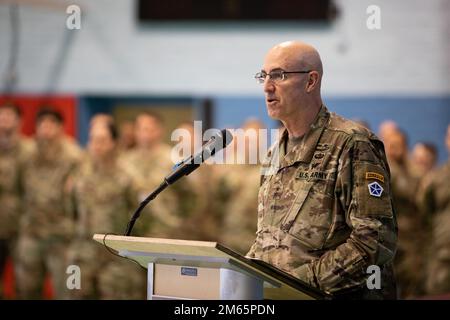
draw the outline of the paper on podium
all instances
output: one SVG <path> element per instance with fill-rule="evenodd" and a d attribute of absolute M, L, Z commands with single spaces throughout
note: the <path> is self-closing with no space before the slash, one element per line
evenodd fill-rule
<path fill-rule="evenodd" d="M 191 266 L 213 266 L 220 267 L 225 265 L 239 271 L 243 271 L 260 278 L 265 281 L 264 298 L 274 300 L 302 300 L 329 299 L 331 296 L 315 288 L 311 287 L 305 283 L 280 270 L 275 268 L 260 260 L 248 259 L 237 253 L 215 242 L 192 241 L 151 238 L 131 237 L 96 234 L 94 240 L 108 247 L 117 251 L 120 255 L 131 258 L 147 269 L 148 263 L 158 263 Z"/>

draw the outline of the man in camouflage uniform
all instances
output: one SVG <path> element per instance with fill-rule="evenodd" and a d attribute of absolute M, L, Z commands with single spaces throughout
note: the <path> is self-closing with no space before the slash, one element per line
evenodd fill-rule
<path fill-rule="evenodd" d="M 245 140 L 237 135 L 233 141 L 232 145 L 226 149 L 229 150 L 236 145 L 239 150 L 234 150 L 236 155 L 235 159 L 236 163 L 222 166 L 224 183 L 225 187 L 228 191 L 229 195 L 223 205 L 224 210 L 223 215 L 223 230 L 221 230 L 221 242 L 225 245 L 243 254 L 247 252 L 255 240 L 258 200 L 258 194 L 260 178 L 259 143 L 259 138 L 260 130 L 264 129 L 263 123 L 255 119 L 250 119 L 245 122 L 242 128 Z M 244 140 L 245 143 L 244 148 L 237 146 L 239 139 Z"/>
<path fill-rule="evenodd" d="M 389 182 L 390 176 L 382 142 L 366 128 L 329 112 L 322 102 L 320 91 L 322 73 L 322 64 L 318 53 L 312 46 L 299 42 L 286 42 L 272 48 L 266 57 L 263 70 L 255 76 L 263 84 L 269 116 L 282 121 L 286 129 L 277 143 L 269 150 L 267 160 L 262 163 L 263 175 L 259 197 L 257 238 L 247 257 L 265 261 L 314 287 L 343 298 L 375 299 L 396 298 L 392 262 L 396 249 L 397 229 Z M 368 267 L 373 265 L 380 267 L 381 289 L 372 289 L 367 285 Z"/>
<path fill-rule="evenodd" d="M 75 155 L 73 145 L 69 147 L 65 141 L 63 131 L 63 118 L 58 112 L 48 109 L 41 109 L 37 116 L 36 150 L 24 164 L 23 184 L 25 196 L 24 201 L 24 214 L 20 222 L 16 270 L 18 294 L 21 299 L 41 299 L 44 279 L 47 273 L 51 276 L 56 299 L 63 299 L 66 295 L 66 253 L 69 242 L 73 234 L 74 218 L 65 208 L 66 189 L 65 188 L 68 177 L 78 164 L 79 159 Z"/>
<path fill-rule="evenodd" d="M 19 219 L 22 213 L 21 199 L 22 195 L 22 188 L 20 183 L 23 164 L 32 151 L 32 142 L 22 137 L 19 132 L 21 121 L 21 114 L 19 108 L 11 104 L 7 104 L 0 107 L 0 222 L 0 278 L 4 270 L 5 263 L 8 257 L 13 258 L 13 254 L 17 236 Z M 3 294 L 2 282 L 0 280 L 0 299 Z"/>
<path fill-rule="evenodd" d="M 67 264 L 79 266 L 81 271 L 81 290 L 71 290 L 71 297 L 75 299 L 145 299 L 145 292 L 146 276 L 143 270 L 131 262 L 121 258 L 115 257 L 103 247 L 92 240 L 93 234 L 123 234 L 132 212 L 138 205 L 137 193 L 130 177 L 117 166 L 117 131 L 112 122 L 93 124 L 90 130 L 90 139 L 88 145 L 89 154 L 84 162 L 72 177 L 72 209 L 77 217 L 76 230 L 76 237 L 71 246 Z"/>
<path fill-rule="evenodd" d="M 423 212 L 427 213 L 431 234 L 431 244 L 428 249 L 427 259 L 426 280 L 425 287 L 427 295 L 433 295 L 450 294 L 450 159 L 444 165 L 425 178 L 421 187 L 421 192 L 419 192 L 419 202 Z M 446 142 L 447 149 L 450 153 L 450 124 L 447 129 Z"/>
<path fill-rule="evenodd" d="M 171 160 L 171 147 L 161 141 L 163 134 L 163 127 L 162 120 L 157 114 L 149 113 L 143 113 L 136 118 L 136 148 L 122 155 L 119 163 L 132 178 L 137 188 L 139 195 L 139 199 L 143 200 L 163 182 L 164 177 L 170 173 L 174 164 Z M 141 225 L 141 230 L 147 230 L 142 234 L 135 234 L 141 236 L 168 238 L 175 236 L 178 229 L 181 225 L 181 219 L 174 214 L 176 207 L 176 198 L 171 189 L 167 189 L 162 193 L 144 209 L 141 217 L 137 223 Z"/>
<path fill-rule="evenodd" d="M 416 271 L 423 269 L 423 261 L 425 234 L 423 231 L 424 219 L 416 204 L 416 197 L 419 179 L 412 174 L 411 165 L 408 159 L 408 146 L 406 134 L 402 132 L 398 127 L 386 133 L 385 138 L 386 154 L 390 168 L 391 176 L 391 182 L 394 206 L 398 222 L 398 248 L 394 263 L 399 295 L 402 298 L 410 298 L 422 296 L 423 292 L 424 274 Z"/>

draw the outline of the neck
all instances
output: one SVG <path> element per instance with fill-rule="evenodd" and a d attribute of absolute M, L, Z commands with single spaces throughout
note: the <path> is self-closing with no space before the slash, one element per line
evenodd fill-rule
<path fill-rule="evenodd" d="M 62 145 L 60 140 L 37 140 L 37 156 L 40 161 L 48 162 L 52 162 L 56 161 L 61 157 Z"/>
<path fill-rule="evenodd" d="M 302 136 L 309 131 L 310 127 L 314 121 L 319 111 L 322 104 L 313 104 L 299 107 L 298 112 L 294 115 L 285 120 L 282 121 L 288 132 L 290 138 L 294 138 Z"/>
<path fill-rule="evenodd" d="M 113 153 L 108 156 L 100 159 L 93 159 L 94 166 L 98 169 L 103 171 L 107 171 L 115 167 L 116 161 L 116 155 L 117 154 Z"/>

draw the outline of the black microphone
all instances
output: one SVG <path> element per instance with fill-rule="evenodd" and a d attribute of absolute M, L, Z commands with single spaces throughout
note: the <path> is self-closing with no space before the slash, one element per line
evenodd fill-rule
<path fill-rule="evenodd" d="M 189 157 L 178 164 L 174 168 L 174 172 L 167 176 L 164 180 L 170 185 L 174 183 L 184 176 L 186 176 L 190 174 L 197 169 L 200 165 L 218 152 L 225 148 L 232 142 L 233 138 L 232 134 L 228 130 L 224 129 L 213 136 L 212 136 L 210 140 L 202 146 L 202 150 L 196 154 Z"/>
<path fill-rule="evenodd" d="M 167 176 L 158 188 L 149 195 L 140 205 L 133 215 L 127 227 L 125 234 L 126 236 L 130 236 L 133 228 L 142 211 L 149 202 L 153 200 L 170 185 L 171 185 L 183 177 L 188 175 L 200 167 L 201 164 L 221 150 L 227 147 L 232 141 L 233 137 L 229 130 L 223 129 L 212 137 L 208 142 L 204 144 L 201 151 L 196 154 L 189 157 L 175 166 L 174 172 Z"/>

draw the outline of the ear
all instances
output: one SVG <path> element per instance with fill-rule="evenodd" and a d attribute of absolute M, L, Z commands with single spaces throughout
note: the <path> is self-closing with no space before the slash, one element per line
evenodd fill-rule
<path fill-rule="evenodd" d="M 315 90 L 315 89 L 318 85 L 319 81 L 319 73 L 316 71 L 312 71 L 308 74 L 308 78 L 306 86 L 306 92 L 309 93 L 310 93 Z"/>

